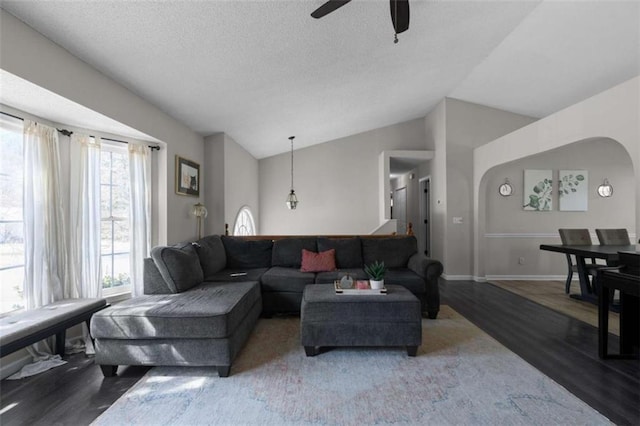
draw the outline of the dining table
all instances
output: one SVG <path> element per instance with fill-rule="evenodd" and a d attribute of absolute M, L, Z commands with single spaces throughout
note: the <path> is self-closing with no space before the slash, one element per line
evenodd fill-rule
<path fill-rule="evenodd" d="M 571 295 L 571 297 L 587 301 L 596 304 L 598 303 L 598 297 L 596 289 L 591 286 L 586 265 L 586 259 L 601 259 L 605 261 L 607 265 L 613 267 L 618 266 L 619 260 L 619 252 L 636 252 L 640 253 L 640 244 L 622 245 L 573 245 L 551 244 L 543 244 L 538 247 L 542 250 L 572 255 L 574 255 L 576 260 L 577 272 L 579 280 L 581 295 Z"/>

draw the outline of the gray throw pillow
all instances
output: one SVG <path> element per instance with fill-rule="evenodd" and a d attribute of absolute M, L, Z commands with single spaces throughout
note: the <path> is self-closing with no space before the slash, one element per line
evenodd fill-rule
<path fill-rule="evenodd" d="M 151 252 L 151 256 L 155 263 L 162 277 L 166 282 L 172 292 L 177 293 L 185 291 L 203 282 L 203 274 L 198 255 L 191 243 L 182 243 L 172 246 L 161 246 L 153 248 Z"/>

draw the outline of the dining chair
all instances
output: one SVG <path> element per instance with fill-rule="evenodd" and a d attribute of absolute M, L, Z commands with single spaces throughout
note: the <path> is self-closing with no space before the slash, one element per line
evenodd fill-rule
<path fill-rule="evenodd" d="M 582 245 L 587 246 L 592 245 L 591 237 L 588 229 L 571 229 L 563 228 L 558 230 L 563 245 Z M 565 285 L 565 293 L 569 295 L 573 273 L 578 271 L 577 263 L 574 263 L 570 254 L 566 254 L 566 256 L 568 267 L 568 273 Z M 607 265 L 599 265 L 595 263 L 595 259 L 591 258 L 591 263 L 585 265 L 587 274 L 594 277 L 599 269 Z M 593 283 L 591 283 L 591 287 L 593 290 Z"/>
<path fill-rule="evenodd" d="M 627 229 L 622 228 L 618 229 L 596 229 L 596 232 L 600 245 L 629 245 L 631 244 L 629 236 Z"/>

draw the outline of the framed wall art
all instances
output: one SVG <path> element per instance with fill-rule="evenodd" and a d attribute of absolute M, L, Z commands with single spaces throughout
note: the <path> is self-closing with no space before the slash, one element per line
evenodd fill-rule
<path fill-rule="evenodd" d="M 176 155 L 176 166 L 175 164 L 176 172 L 176 193 L 179 194 L 199 197 L 200 192 L 200 166 L 199 164 Z"/>
<path fill-rule="evenodd" d="M 552 211 L 552 170 L 525 170 L 524 173 L 523 209 L 527 211 Z"/>
<path fill-rule="evenodd" d="M 559 199 L 559 211 L 588 211 L 588 171 L 584 170 L 559 170 L 559 183 L 558 187 Z"/>

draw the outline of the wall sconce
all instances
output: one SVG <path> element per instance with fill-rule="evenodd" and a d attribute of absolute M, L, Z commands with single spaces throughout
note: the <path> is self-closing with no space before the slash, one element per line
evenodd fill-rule
<path fill-rule="evenodd" d="M 504 197 L 512 196 L 513 192 L 513 188 L 510 183 L 508 179 L 509 178 L 505 178 L 505 182 L 499 186 L 499 194 Z"/>
<path fill-rule="evenodd" d="M 597 188 L 597 192 L 600 197 L 607 198 L 612 196 L 613 192 L 613 188 L 611 184 L 609 182 L 607 178 L 605 178 L 602 184 Z"/>
<path fill-rule="evenodd" d="M 200 203 L 196 203 L 192 208 L 191 213 L 197 218 L 198 230 L 198 238 L 201 239 L 202 237 L 202 225 L 203 219 L 207 217 L 208 213 L 207 209 L 204 205 Z"/>

